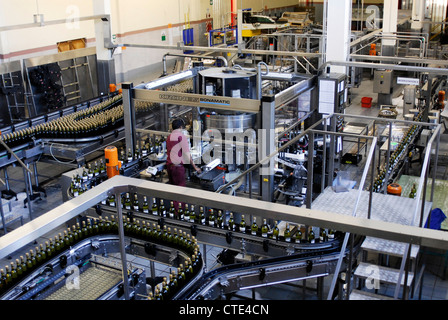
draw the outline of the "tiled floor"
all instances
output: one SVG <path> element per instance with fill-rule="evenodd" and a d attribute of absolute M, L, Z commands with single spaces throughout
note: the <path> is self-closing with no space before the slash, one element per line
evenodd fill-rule
<path fill-rule="evenodd" d="M 62 203 L 62 198 L 59 180 L 60 174 L 71 169 L 67 167 L 40 162 L 38 167 L 39 174 L 43 174 L 39 180 L 49 196 L 31 202 L 32 213 L 35 218 Z M 297 281 L 292 283 L 260 288 L 253 291 L 249 290 L 238 292 L 234 299 L 240 299 L 244 297 L 251 299 L 254 294 L 257 299 L 270 299 L 316 300 L 316 279 L 306 280 L 306 291 L 302 289 L 303 281 Z M 421 300 L 448 300 L 448 281 L 443 279 L 445 260 L 442 251 L 439 255 L 429 254 L 424 255 L 426 262 L 426 267 L 424 275 Z M 352 105 L 347 109 L 347 113 L 376 116 L 379 109 L 376 105 L 376 97 L 371 94 L 371 81 L 363 81 L 361 87 L 352 91 Z M 17 201 L 11 200 L 13 211 L 24 215 L 24 222 L 29 222 L 29 209 L 23 207 L 24 194 L 23 171 L 19 168 L 8 168 L 12 189 L 19 192 Z M 207 245 L 207 265 L 208 271 L 219 266 L 216 261 L 216 257 L 222 249 Z M 360 98 L 369 94 L 374 98 L 371 109 L 360 108 Z M 448 166 L 446 161 L 439 161 L 438 179 L 447 179 Z M 149 275 L 151 271 L 147 260 L 129 256 L 129 261 L 142 266 Z M 156 276 L 166 276 L 170 270 L 170 267 L 156 262 Z M 36 243 L 32 243 L 10 257 L 13 259 L 35 247 Z M 332 277 L 328 276 L 324 280 L 324 289 L 323 296 L 325 300 L 329 289 Z M 392 294 L 394 287 L 385 285 L 380 288 L 380 293 Z M 37 240 L 37 244 L 45 242 L 50 237 L 55 235 L 52 233 Z M 10 259 L 0 260 L 0 267 L 10 263 Z M 441 155 L 448 154 L 445 144 L 441 149 Z M 152 79 L 149 76 L 147 79 L 139 79 L 133 83 L 138 83 Z M 413 299 L 418 299 L 418 294 L 414 294 Z M 62 231 L 66 226 L 61 226 Z M 6 205 L 4 200 L 5 210 Z"/>

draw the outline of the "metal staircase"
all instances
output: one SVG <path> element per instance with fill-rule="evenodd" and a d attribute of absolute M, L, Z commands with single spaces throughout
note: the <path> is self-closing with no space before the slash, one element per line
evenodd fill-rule
<path fill-rule="evenodd" d="M 408 247 L 406 243 L 397 242 L 373 237 L 366 237 L 361 247 L 362 251 L 362 260 L 355 269 L 353 275 L 355 284 L 358 283 L 358 287 L 352 290 L 349 297 L 350 300 L 388 300 L 400 298 L 406 300 L 413 297 L 414 292 L 420 281 L 423 268 L 418 269 L 418 264 L 420 247 L 416 245 L 411 246 L 407 261 L 408 265 L 400 276 L 401 268 L 394 268 L 390 262 L 394 259 L 401 262 Z M 396 286 L 400 278 L 399 292 Z M 401 291 L 401 296 L 396 295 Z M 387 286 L 385 291 L 383 286 Z"/>

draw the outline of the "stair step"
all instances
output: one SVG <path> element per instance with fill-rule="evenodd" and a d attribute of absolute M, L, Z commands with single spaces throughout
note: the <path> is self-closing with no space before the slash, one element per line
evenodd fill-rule
<path fill-rule="evenodd" d="M 362 245 L 362 249 L 367 251 L 385 254 L 402 257 L 404 253 L 406 243 L 389 240 L 379 238 L 371 237 L 366 237 Z M 411 259 L 415 259 L 417 257 L 420 247 L 421 246 L 416 245 L 412 245 L 411 250 Z"/>
<path fill-rule="evenodd" d="M 359 290 L 355 289 L 350 293 L 349 300 L 396 300 L 391 297 L 377 294 Z"/>
<path fill-rule="evenodd" d="M 366 279 L 367 278 L 372 277 L 373 279 L 378 278 L 380 282 L 384 283 L 393 284 L 397 284 L 400 271 L 399 269 L 396 269 L 363 262 L 361 262 L 356 269 L 354 275 L 357 277 Z M 411 286 L 409 285 L 412 284 L 414 277 L 414 272 L 408 272 L 407 286 Z M 403 285 L 405 276 L 404 277 L 404 273 L 401 281 L 401 285 Z"/>

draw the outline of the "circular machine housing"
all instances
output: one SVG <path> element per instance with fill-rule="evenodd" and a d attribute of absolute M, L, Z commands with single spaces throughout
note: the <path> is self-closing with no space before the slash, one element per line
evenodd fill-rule
<path fill-rule="evenodd" d="M 256 97 L 257 87 L 256 83 L 257 79 L 257 73 L 251 71 L 235 69 L 224 67 L 226 68 L 211 68 L 203 70 L 199 72 L 199 77 L 201 94 L 232 97 L 238 98 L 255 99 Z"/>
<path fill-rule="evenodd" d="M 218 130 L 221 134 L 221 138 L 227 141 L 223 147 L 224 154 L 234 156 L 229 159 L 222 159 L 224 163 L 228 165 L 230 170 L 235 169 L 235 165 L 240 165 L 244 163 L 244 153 L 248 151 L 243 148 L 238 148 L 235 143 L 230 143 L 226 139 L 246 141 L 254 143 L 256 139 L 254 135 L 254 131 L 249 129 L 254 129 L 256 125 L 256 114 L 243 113 L 231 110 L 213 109 L 203 109 L 201 115 L 204 133 L 207 133 L 209 129 L 216 133 Z M 237 98 L 252 99 L 256 99 L 257 95 L 257 72 L 245 70 L 226 68 L 210 68 L 199 71 L 199 83 L 200 93 L 205 95 L 222 96 Z M 237 134 L 237 138 L 234 136 L 225 136 L 231 133 Z"/>

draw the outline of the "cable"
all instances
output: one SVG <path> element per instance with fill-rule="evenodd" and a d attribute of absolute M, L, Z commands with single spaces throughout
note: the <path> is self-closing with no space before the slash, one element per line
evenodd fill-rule
<path fill-rule="evenodd" d="M 52 157 L 56 162 L 63 164 L 69 164 L 75 162 L 75 159 L 72 160 L 67 162 L 58 160 L 54 155 L 52 151 L 52 147 L 54 143 L 51 143 L 50 146 L 49 150 Z"/>

